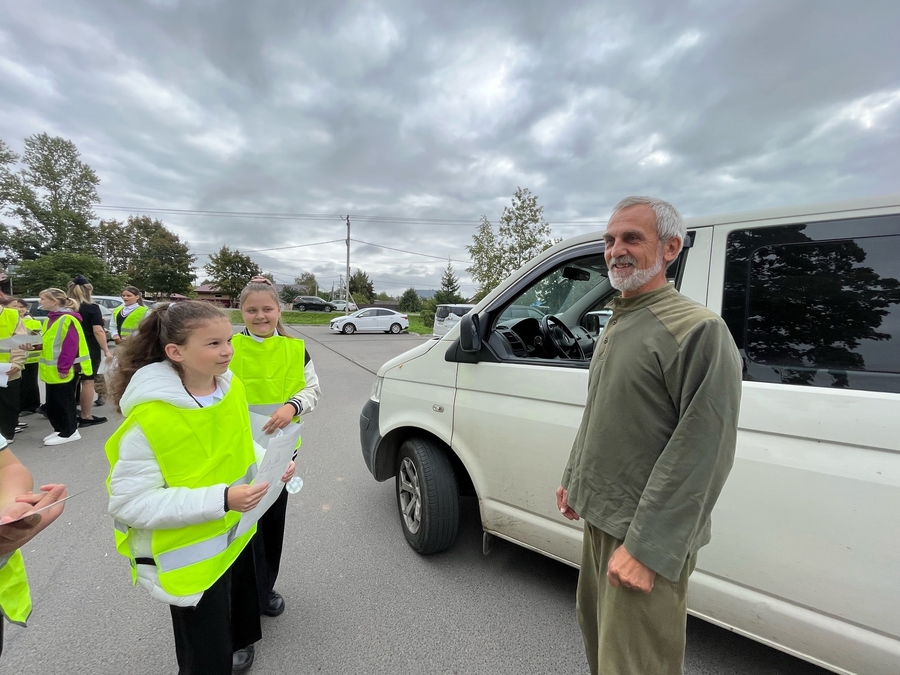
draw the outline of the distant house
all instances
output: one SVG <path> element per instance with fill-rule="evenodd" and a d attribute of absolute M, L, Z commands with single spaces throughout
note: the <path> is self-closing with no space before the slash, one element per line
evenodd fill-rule
<path fill-rule="evenodd" d="M 210 284 L 203 284 L 194 288 L 198 300 L 209 302 L 227 308 L 231 306 L 231 299 L 229 295 L 221 293 L 217 286 Z"/>

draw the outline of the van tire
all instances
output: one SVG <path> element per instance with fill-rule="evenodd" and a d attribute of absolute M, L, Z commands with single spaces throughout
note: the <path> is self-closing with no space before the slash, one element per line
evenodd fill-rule
<path fill-rule="evenodd" d="M 349 335 L 353 334 L 357 330 L 354 324 L 348 322 L 343 326 L 342 331 L 344 334 Z"/>
<path fill-rule="evenodd" d="M 395 482 L 398 508 L 402 528 L 407 542 L 419 554 L 426 555 L 444 551 L 452 545 L 457 535 L 459 523 L 459 492 L 457 480 L 452 466 L 445 452 L 433 441 L 421 438 L 409 438 L 402 444 L 399 452 Z"/>
<path fill-rule="evenodd" d="M 390 328 L 390 333 L 394 334 L 398 334 L 402 331 L 402 326 L 398 323 L 393 323 Z"/>

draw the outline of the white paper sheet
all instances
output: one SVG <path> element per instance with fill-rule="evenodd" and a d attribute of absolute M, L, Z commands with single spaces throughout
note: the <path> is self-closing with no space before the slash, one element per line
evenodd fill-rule
<path fill-rule="evenodd" d="M 13 364 L 7 363 L 0 363 L 0 388 L 5 388 L 8 384 L 8 373 Z"/>
<path fill-rule="evenodd" d="M 23 345 L 29 344 L 35 346 L 40 346 L 42 343 L 42 335 L 14 335 L 0 340 L 0 347 L 7 349 L 12 349 L 19 348 Z"/>
<path fill-rule="evenodd" d="M 257 476 L 252 483 L 256 484 L 268 482 L 269 488 L 260 503 L 253 509 L 242 514 L 235 536 L 242 536 L 268 509 L 275 502 L 284 486 L 281 479 L 291 461 L 302 431 L 302 424 L 289 424 L 286 428 L 268 436 L 262 432 L 262 427 L 270 417 L 250 412 L 253 440 L 265 449 L 265 454 L 259 465 Z"/>

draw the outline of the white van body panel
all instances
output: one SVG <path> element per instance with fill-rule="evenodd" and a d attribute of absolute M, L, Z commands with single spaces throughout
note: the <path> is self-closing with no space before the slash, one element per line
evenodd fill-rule
<path fill-rule="evenodd" d="M 689 590 L 690 613 L 837 672 L 861 675 L 897 675 L 900 667 L 900 394 L 862 390 L 744 381 L 735 465 L 713 513 L 712 543 L 701 550 Z M 478 496 L 484 529 L 577 567 L 581 551 L 581 524 L 566 521 L 556 509 L 555 494 L 583 411 L 587 388 L 587 369 L 520 362 L 448 363 L 444 355 L 460 332 L 454 329 L 420 357 L 399 365 L 408 355 L 396 358 L 385 374 L 380 423 L 382 436 L 398 426 L 421 426 L 445 441 L 466 467 Z M 794 208 L 688 220 L 694 239 L 680 283 L 681 292 L 721 313 L 727 238 L 732 230 L 900 213 L 900 197 L 887 197 L 812 208 Z M 602 239 L 602 233 L 590 233 L 563 242 L 542 253 L 503 282 L 471 311 L 476 314 L 510 301 L 510 288 L 540 265 L 578 247 Z M 439 401 L 446 409 L 437 422 L 431 403 Z"/>

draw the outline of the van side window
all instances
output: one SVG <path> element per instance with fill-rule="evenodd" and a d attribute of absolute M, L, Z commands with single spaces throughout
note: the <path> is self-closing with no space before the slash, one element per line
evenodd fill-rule
<path fill-rule="evenodd" d="M 745 360 L 744 380 L 900 393 L 900 216 L 887 216 L 855 220 L 751 229 L 732 232 L 728 237 L 723 315 Z"/>

